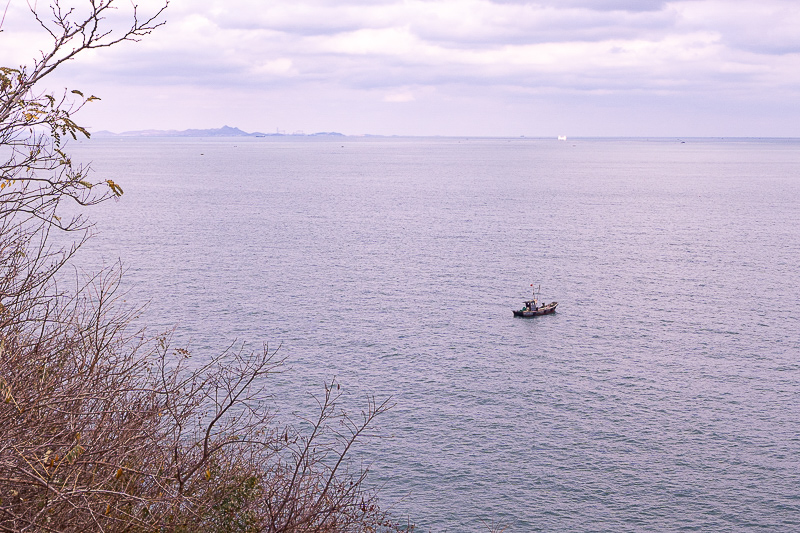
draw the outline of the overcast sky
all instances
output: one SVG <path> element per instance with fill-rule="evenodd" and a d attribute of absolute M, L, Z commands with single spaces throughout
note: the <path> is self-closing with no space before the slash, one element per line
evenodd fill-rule
<path fill-rule="evenodd" d="M 349 134 L 540 136 L 800 136 L 800 3 L 796 0 L 538 0 L 172 0 L 164 16 L 167 23 L 142 41 L 86 54 L 47 81 L 49 89 L 80 88 L 103 98 L 82 111 L 78 121 L 95 130 L 176 129 L 236 126 L 247 131 L 336 131 Z M 16 65 L 30 60 L 43 45 L 43 33 L 31 24 L 26 0 L 12 0 L 0 36 L 0 64 Z M 155 0 L 140 0 L 141 10 L 153 9 Z M 119 0 L 122 18 L 129 4 Z"/>

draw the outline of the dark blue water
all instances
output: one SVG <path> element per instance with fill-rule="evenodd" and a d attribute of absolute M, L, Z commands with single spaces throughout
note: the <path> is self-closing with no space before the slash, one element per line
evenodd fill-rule
<path fill-rule="evenodd" d="M 158 329 L 178 324 L 177 338 L 201 358 L 218 352 L 235 340 L 280 347 L 292 368 L 275 381 L 276 405 L 287 411 L 308 409 L 325 380 L 337 375 L 353 410 L 364 406 L 368 393 L 397 405 L 379 421 L 381 438 L 362 448 L 360 457 L 372 462 L 371 480 L 395 514 L 436 531 L 486 531 L 484 521 L 506 524 L 510 531 L 784 531 L 800 529 L 800 171 L 800 141 L 643 140 L 347 139 L 164 140 L 101 140 L 73 146 L 78 154 L 126 189 L 122 200 L 93 209 L 99 233 L 79 260 L 90 268 L 123 258 L 130 301 L 151 301 L 144 319 Z M 530 320 L 512 318 L 533 283 L 541 285 L 542 299 L 560 301 L 557 314 Z"/>

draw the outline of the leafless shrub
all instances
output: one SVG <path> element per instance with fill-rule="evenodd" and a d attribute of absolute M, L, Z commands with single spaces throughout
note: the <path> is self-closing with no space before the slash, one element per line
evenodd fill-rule
<path fill-rule="evenodd" d="M 47 11 L 30 4 L 33 15 L 53 42 L 30 67 L 0 67 L 0 531 L 297 532 L 370 532 L 399 530 L 378 507 L 373 493 L 365 488 L 365 468 L 351 470 L 350 451 L 388 405 L 371 399 L 359 417 L 350 417 L 339 409 L 340 387 L 329 382 L 318 399 L 317 415 L 294 426 L 276 424 L 266 400 L 270 375 L 279 371 L 283 361 L 274 350 L 231 349 L 194 367 L 187 349 L 171 347 L 168 334 L 151 338 L 130 326 L 135 313 L 119 305 L 119 268 L 110 269 L 66 289 L 63 270 L 86 237 L 85 232 L 68 248 L 52 247 L 51 231 L 87 229 L 86 218 L 61 218 L 58 207 L 68 198 L 86 206 L 123 194 L 114 181 L 90 182 L 89 167 L 74 165 L 65 150 L 65 138 L 89 134 L 72 120 L 72 114 L 93 99 L 76 90 L 59 97 L 35 90 L 42 78 L 82 51 L 137 39 L 155 29 L 166 4 L 154 16 L 141 19 L 134 7 L 132 24 L 118 32 L 104 30 L 104 17 L 115 0 L 86 0 L 83 15 L 52 0 Z"/>
<path fill-rule="evenodd" d="M 258 352 L 229 351 L 196 369 L 187 369 L 188 351 L 170 348 L 166 335 L 149 344 L 140 335 L 127 335 L 128 314 L 113 315 L 118 279 L 113 272 L 84 286 L 77 298 L 67 300 L 61 295 L 44 308 L 48 315 L 3 328 L 0 337 L 0 425 L 3 429 L 0 447 L 0 529 L 11 531 L 161 530 L 244 531 L 375 531 L 396 529 L 378 508 L 374 495 L 363 487 L 365 471 L 347 472 L 347 453 L 388 404 L 371 401 L 357 420 L 337 409 L 338 385 L 329 383 L 319 400 L 317 417 L 307 421 L 307 429 L 275 425 L 265 399 L 269 374 L 278 371 L 282 362 L 268 347 Z"/>

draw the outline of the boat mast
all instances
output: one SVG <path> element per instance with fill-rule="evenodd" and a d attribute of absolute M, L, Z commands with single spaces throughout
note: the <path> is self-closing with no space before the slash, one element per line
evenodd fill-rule
<path fill-rule="evenodd" d="M 533 299 L 534 307 L 538 307 L 538 303 L 536 295 L 537 293 L 537 289 L 535 288 L 533 288 L 533 293 L 532 295 Z M 539 294 L 540 292 L 540 288 L 541 286 L 539 284 L 538 289 Z M 534 287 L 534 284 L 531 284 L 531 287 Z"/>

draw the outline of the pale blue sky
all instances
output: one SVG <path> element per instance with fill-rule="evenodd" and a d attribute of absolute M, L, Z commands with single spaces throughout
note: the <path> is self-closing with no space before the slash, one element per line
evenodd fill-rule
<path fill-rule="evenodd" d="M 350 134 L 541 136 L 800 136 L 800 4 L 795 0 L 680 0 L 371 0 L 173 0 L 165 15 L 166 25 L 141 42 L 93 53 L 73 62 L 48 82 L 51 88 L 77 87 L 102 97 L 78 116 L 93 130 L 175 129 L 237 126 L 248 131 L 337 131 Z M 14 65 L 32 57 L 40 47 L 23 0 L 13 0 L 0 37 L 0 63 Z M 157 2 L 146 0 L 139 3 L 145 11 Z M 120 1 L 120 18 L 130 5 Z"/>

